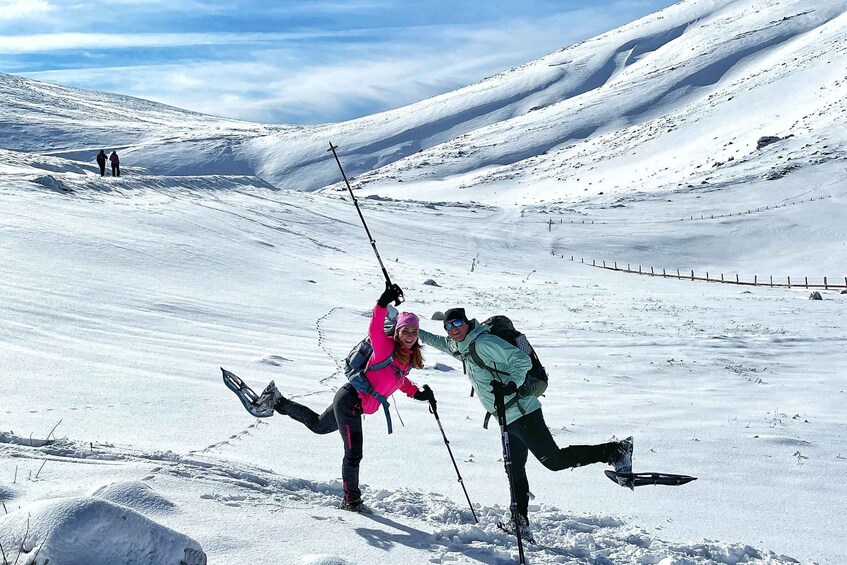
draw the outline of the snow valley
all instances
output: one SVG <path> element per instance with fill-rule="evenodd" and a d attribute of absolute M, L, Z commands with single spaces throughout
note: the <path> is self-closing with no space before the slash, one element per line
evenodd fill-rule
<path fill-rule="evenodd" d="M 384 279 L 328 147 L 335 142 L 387 269 L 427 331 L 444 332 L 432 314 L 461 305 L 476 319 L 506 313 L 530 338 L 551 377 L 542 406 L 558 445 L 597 443 L 633 435 L 635 470 L 688 473 L 699 479 L 682 487 L 619 488 L 595 465 L 554 474 L 529 457 L 530 519 L 536 543 L 525 547 L 529 563 L 844 563 L 847 559 L 843 476 L 847 467 L 845 424 L 847 213 L 845 5 L 835 1 L 689 1 L 454 92 L 351 122 L 313 126 L 264 125 L 207 116 L 113 94 L 83 91 L 0 74 L 0 502 L 0 560 L 27 563 L 508 563 L 517 561 L 516 541 L 495 526 L 508 515 L 509 494 L 497 429 L 482 429 L 482 410 L 455 358 L 424 347 L 425 367 L 409 377 L 434 389 L 442 422 L 480 523 L 475 524 L 432 414 L 400 393 L 391 400 L 395 431 L 388 436 L 380 413 L 364 419 L 363 493 L 374 515 L 339 511 L 341 447 L 337 434 L 316 436 L 282 416 L 253 419 L 221 382 L 219 366 L 229 367 L 259 391 L 272 378 L 286 396 L 321 411 L 344 382 L 343 358 L 363 336 Z M 100 149 L 121 153 L 122 177 L 101 177 L 93 158 Z"/>

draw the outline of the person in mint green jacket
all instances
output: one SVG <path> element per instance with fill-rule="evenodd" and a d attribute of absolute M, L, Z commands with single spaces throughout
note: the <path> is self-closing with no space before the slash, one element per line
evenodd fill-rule
<path fill-rule="evenodd" d="M 460 360 L 476 394 L 485 409 L 496 417 L 494 391 L 504 394 L 507 428 L 512 461 L 512 471 L 518 510 L 524 525 L 528 525 L 529 486 L 525 467 L 529 451 L 547 468 L 555 471 L 597 463 L 613 464 L 617 472 L 631 473 L 633 438 L 596 445 L 577 445 L 559 448 L 545 423 L 539 399 L 526 389 L 526 374 L 532 365 L 530 357 L 518 348 L 490 333 L 489 327 L 474 319 L 469 321 L 463 308 L 453 308 L 446 311 L 444 327 L 448 337 L 435 335 L 420 328 L 419 335 L 422 342 L 451 355 Z M 498 375 L 476 363 L 471 353 L 471 343 L 483 364 L 497 369 Z"/>

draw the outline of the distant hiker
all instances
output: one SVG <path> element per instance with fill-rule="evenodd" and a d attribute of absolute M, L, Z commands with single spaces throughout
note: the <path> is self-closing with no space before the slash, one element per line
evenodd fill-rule
<path fill-rule="evenodd" d="M 461 360 L 475 392 L 484 408 L 495 417 L 495 392 L 504 395 L 508 436 L 510 448 L 515 497 L 522 526 L 528 526 L 528 503 L 530 491 L 525 466 L 529 450 L 548 469 L 555 471 L 597 463 L 613 464 L 617 472 L 631 473 L 633 438 L 596 445 L 577 445 L 559 448 L 545 423 L 539 398 L 526 389 L 525 378 L 532 365 L 530 357 L 520 349 L 491 333 L 487 325 L 468 319 L 463 308 L 451 308 L 444 313 L 444 327 L 448 337 L 438 336 L 421 329 L 419 333 L 421 341 Z M 488 367 L 480 366 L 474 359 L 474 350 L 477 358 Z"/>
<path fill-rule="evenodd" d="M 120 161 L 117 153 L 113 149 L 113 151 L 109 157 L 109 161 L 111 162 L 112 176 L 115 177 L 120 177 Z"/>
<path fill-rule="evenodd" d="M 386 398 L 399 389 L 415 400 L 435 402 L 432 391 L 428 386 L 421 390 L 407 378 L 411 368 L 423 369 L 421 345 L 418 340 L 419 320 L 415 313 L 401 312 L 397 317 L 393 335 L 387 335 L 384 327 L 388 305 L 402 295 L 402 291 L 398 285 L 390 285 L 382 294 L 373 310 L 369 330 L 369 338 L 373 351 L 364 371 L 365 380 L 372 388 L 372 395 L 361 392 L 355 387 L 353 381 L 344 384 L 337 392 L 331 405 L 320 415 L 307 407 L 286 398 L 278 390 L 272 380 L 254 404 L 257 410 L 274 410 L 303 424 L 316 434 L 326 434 L 339 431 L 344 444 L 344 455 L 342 466 L 344 499 L 339 508 L 358 512 L 363 510 L 359 479 L 359 465 L 363 455 L 362 415 L 376 413 L 382 405 L 386 411 L 389 407 Z"/>
<path fill-rule="evenodd" d="M 96 157 L 97 164 L 99 165 L 100 171 L 100 175 L 102 178 L 105 174 L 105 168 L 107 159 L 107 155 L 105 154 L 104 150 L 101 149 L 99 153 Z"/>

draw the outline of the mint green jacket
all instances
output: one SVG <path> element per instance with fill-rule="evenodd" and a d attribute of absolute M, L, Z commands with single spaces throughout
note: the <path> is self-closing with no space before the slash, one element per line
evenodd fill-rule
<path fill-rule="evenodd" d="M 456 342 L 445 336 L 435 335 L 420 328 L 419 336 L 422 342 L 451 355 L 462 361 L 465 371 L 483 407 L 496 418 L 494 395 L 491 389 L 492 373 L 474 362 L 469 349 L 471 343 L 475 343 L 476 352 L 487 365 L 509 374 L 499 376 L 504 383 L 512 381 L 519 387 L 524 383 L 526 374 L 532 365 L 529 355 L 496 336 L 489 333 L 489 327 L 474 320 L 470 320 L 471 330 L 462 342 Z M 524 415 L 542 408 L 539 400 L 534 396 L 519 396 L 518 400 L 506 410 L 507 425 Z M 507 405 L 517 395 L 511 395 L 504 398 Z"/>

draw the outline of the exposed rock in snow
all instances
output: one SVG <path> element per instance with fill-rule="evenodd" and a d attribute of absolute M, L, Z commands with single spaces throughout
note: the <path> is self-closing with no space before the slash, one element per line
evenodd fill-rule
<path fill-rule="evenodd" d="M 782 141 L 782 138 L 777 136 L 762 136 L 757 140 L 757 144 L 756 148 L 759 150 L 767 146 L 777 142 Z"/>

